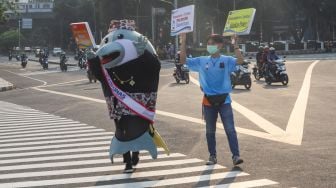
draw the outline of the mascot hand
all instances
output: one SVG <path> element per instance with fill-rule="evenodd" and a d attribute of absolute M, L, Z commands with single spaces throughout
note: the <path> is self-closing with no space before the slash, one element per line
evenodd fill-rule
<path fill-rule="evenodd" d="M 90 69 L 92 73 L 101 83 L 104 78 L 103 77 L 102 69 L 99 57 L 97 56 L 96 55 L 94 52 L 90 54 L 90 51 L 87 55 L 88 59 L 89 71 Z"/>

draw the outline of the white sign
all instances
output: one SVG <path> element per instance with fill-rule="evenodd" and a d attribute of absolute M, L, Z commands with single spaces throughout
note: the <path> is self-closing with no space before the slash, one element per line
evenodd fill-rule
<path fill-rule="evenodd" d="M 22 29 L 32 29 L 32 19 L 30 18 L 23 18 L 22 21 Z"/>
<path fill-rule="evenodd" d="M 194 22 L 194 5 L 189 5 L 172 11 L 171 20 L 171 36 L 175 36 L 181 33 L 193 32 Z"/>

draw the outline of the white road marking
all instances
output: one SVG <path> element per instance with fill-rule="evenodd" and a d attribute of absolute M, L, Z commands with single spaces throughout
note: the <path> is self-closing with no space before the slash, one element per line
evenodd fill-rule
<path fill-rule="evenodd" d="M 207 186 L 201 188 L 248 188 L 257 187 L 273 185 L 277 185 L 279 183 L 266 179 L 262 179 L 258 180 L 254 180 L 241 182 L 237 182 L 228 184 L 222 184 L 211 186 Z"/>
<path fill-rule="evenodd" d="M 37 81 L 41 82 L 42 83 L 44 84 L 42 85 L 47 85 L 47 82 L 39 79 L 33 78 L 23 75 L 18 74 L 14 72 L 6 70 L 3 71 L 9 72 L 13 74 L 21 76 L 27 78 Z"/>
<path fill-rule="evenodd" d="M 41 125 L 41 126 L 33 127 L 29 126 L 20 128 L 6 129 L 0 129 L 1 133 L 16 133 L 20 131 L 21 132 L 37 130 L 41 130 L 43 128 L 45 130 L 47 130 L 59 128 L 76 127 L 87 127 L 83 125 L 85 124 L 74 124 L 71 122 L 70 122 L 67 124 L 60 123 L 56 124 L 50 124 L 46 123 Z M 47 126 L 42 126 L 44 125 L 46 125 Z M 89 125 L 88 127 L 90 127 Z"/>
<path fill-rule="evenodd" d="M 291 113 L 287 126 L 286 131 L 285 131 L 280 128 L 259 115 L 251 110 L 241 105 L 234 101 L 232 103 L 232 107 L 248 119 L 267 132 L 266 134 L 262 132 L 258 131 L 251 132 L 246 129 L 242 132 L 237 126 L 237 131 L 241 133 L 246 133 L 249 135 L 271 140 L 285 143 L 295 145 L 301 145 L 303 136 L 305 113 L 307 107 L 312 71 L 315 66 L 319 61 L 314 61 L 308 68 L 306 72 L 302 86 L 298 96 L 294 107 Z M 194 78 L 190 76 L 190 81 L 199 86 L 199 82 Z"/>
<path fill-rule="evenodd" d="M 51 116 L 43 122 L 35 122 L 36 124 L 29 125 L 25 124 L 35 120 L 32 115 L 17 123 L 8 123 L 8 125 L 18 125 L 16 126 L 4 126 L 0 127 L 0 165 L 0 180 L 5 180 L 5 182 L 0 183 L 0 187 L 24 187 L 37 186 L 50 187 L 48 186 L 66 187 L 70 184 L 83 183 L 90 185 L 101 182 L 118 180 L 117 185 L 123 185 L 128 186 L 136 183 L 129 183 L 129 179 L 137 181 L 135 178 L 165 177 L 165 176 L 181 174 L 184 178 L 166 179 L 153 181 L 149 180 L 138 182 L 136 186 L 147 185 L 151 185 L 154 181 L 160 185 L 170 185 L 185 184 L 185 179 L 191 183 L 197 182 L 195 178 L 201 178 L 201 181 L 205 181 L 203 171 L 220 170 L 226 168 L 219 165 L 211 166 L 199 165 L 205 161 L 194 158 L 188 158 L 183 154 L 177 153 L 173 153 L 168 156 L 163 153 L 163 148 L 158 148 L 159 153 L 158 157 L 158 161 L 151 162 L 152 157 L 148 155 L 148 151 L 143 151 L 140 157 L 141 161 L 136 167 L 142 171 L 131 174 L 126 174 L 114 173 L 125 168 L 123 164 L 112 165 L 109 158 L 108 147 L 113 133 L 108 133 L 105 131 L 97 133 L 91 132 L 103 130 L 79 122 L 66 119 L 62 122 L 57 123 L 53 122 L 61 117 Z M 221 173 L 222 177 L 213 178 L 217 179 L 247 175 L 247 173 L 239 172 L 227 172 Z M 123 163 L 123 158 L 114 158 L 114 162 Z M 10 103 L 0 102 L 1 107 L 6 103 L 6 108 L 10 108 Z M 2 121 L 9 121 L 18 122 L 12 117 Z M 90 133 L 82 134 L 86 129 L 90 130 Z M 23 109 L 16 108 L 17 112 L 22 112 Z M 218 174 L 208 175 L 210 178 Z M 76 175 L 70 179 L 68 175 Z M 63 134 L 60 136 L 54 136 L 59 134 Z M 34 116 L 38 117 L 39 113 Z M 24 138 L 30 136 L 32 138 Z M 150 169 L 157 168 L 158 170 Z M 100 173 L 103 175 L 96 175 Z"/>
<path fill-rule="evenodd" d="M 0 150 L 1 148 L 10 147 L 19 147 L 37 145 L 48 144 L 48 145 L 60 143 L 78 142 L 82 142 L 87 141 L 85 142 L 91 141 L 108 140 L 110 141 L 112 137 L 110 136 L 98 136 L 100 137 L 82 138 L 68 139 L 54 140 L 40 141 L 40 140 L 32 142 L 25 142 L 21 143 L 21 142 L 17 143 L 1 144 L 0 146 Z M 0 165 L 2 161 L 0 159 Z"/>
<path fill-rule="evenodd" d="M 6 136 L 1 136 L 0 140 L 1 142 L 5 141 L 8 142 L 5 140 L 10 139 L 16 138 L 18 139 L 30 137 L 45 136 L 57 135 L 61 134 L 64 135 L 68 135 L 77 136 L 77 134 L 88 133 L 96 132 L 101 133 L 99 132 L 103 133 L 106 131 L 103 129 L 97 129 L 93 130 L 89 129 L 91 130 L 82 130 L 72 131 L 68 131 L 53 133 L 45 133 L 29 134 L 22 136 L 18 135 Z"/>
<path fill-rule="evenodd" d="M 31 151 L 35 150 L 52 149 L 56 149 L 72 147 L 80 147 L 99 146 L 104 145 L 108 146 L 111 142 L 112 141 L 96 141 L 94 142 L 75 143 L 66 143 L 49 145 L 39 146 L 24 147 L 6 148 L 0 148 L 0 152 L 2 153 L 9 152 L 14 152 Z M 1 170 L 1 166 L 0 168 Z"/>
<path fill-rule="evenodd" d="M 62 86 L 70 84 L 77 82 L 88 81 L 88 79 L 81 79 L 72 81 L 64 82 L 63 82 L 55 84 L 50 84 L 43 86 L 37 86 L 40 87 L 51 87 L 58 86 Z"/>
<path fill-rule="evenodd" d="M 199 166 L 187 168 L 180 168 L 168 170 L 159 170 L 147 172 L 142 172 L 130 174 L 120 174 L 103 176 L 85 177 L 75 178 L 71 178 L 52 180 L 45 180 L 34 183 L 33 181 L 29 182 L 20 182 L 19 187 L 24 183 L 30 186 L 47 186 L 63 184 L 79 183 L 88 182 L 86 183 L 100 181 L 119 180 L 133 178 L 142 178 L 160 176 L 189 173 L 194 172 L 201 172 L 207 170 L 214 170 L 221 169 L 225 168 L 218 165 L 211 167 L 203 166 Z M 14 184 L 15 186 L 16 188 L 16 184 Z M 2 186 L 1 183 L 0 186 Z"/>
<path fill-rule="evenodd" d="M 88 132 L 83 134 L 79 134 L 73 135 L 75 134 L 69 135 L 51 136 L 36 137 L 24 138 L 19 138 L 19 141 L 18 138 L 12 139 L 0 140 L 0 143 L 10 142 L 21 141 L 32 141 L 36 140 L 51 139 L 49 138 L 56 139 L 60 139 L 76 137 L 81 137 L 98 136 L 102 136 L 111 135 L 112 137 L 112 134 L 108 132 L 103 132 L 99 131 L 101 132 L 93 133 Z M 2 155 L 0 156 L 1 158 L 2 156 Z"/>
<path fill-rule="evenodd" d="M 41 133 L 54 132 L 58 132 L 72 130 L 79 130 L 90 129 L 94 129 L 97 127 L 91 126 L 81 126 L 77 127 L 67 127 L 54 129 L 38 130 L 21 131 L 17 131 L 9 133 L 5 133 L 1 132 L 0 135 L 0 137 L 3 136 L 17 135 L 24 136 L 31 133 Z"/>
<path fill-rule="evenodd" d="M 159 180 L 141 182 L 129 183 L 120 184 L 108 185 L 96 186 L 94 187 L 101 188 L 123 188 L 130 187 L 135 188 L 150 187 L 169 186 L 182 184 L 198 182 L 205 181 L 209 181 L 221 179 L 231 178 L 250 175 L 246 173 L 239 171 L 229 171 L 231 172 L 217 173 L 208 175 L 194 176 L 180 178 L 176 178 Z"/>
<path fill-rule="evenodd" d="M 45 128 L 52 127 L 55 125 L 60 125 L 58 124 L 67 125 L 77 125 L 81 124 L 79 122 L 75 122 L 70 120 L 61 120 L 63 121 L 57 120 L 51 120 L 46 123 L 47 122 L 25 122 L 10 124 L 7 126 L 5 126 L 1 127 L 0 125 L 0 130 L 13 130 L 13 131 L 22 129 L 26 128 L 41 127 L 39 128 L 47 127 Z"/>
<path fill-rule="evenodd" d="M 4 174 L 0 175 L 0 179 L 21 178 L 37 177 L 61 175 L 79 174 L 84 173 L 90 173 L 105 172 L 118 171 L 123 169 L 125 165 L 121 165 L 115 166 L 108 165 L 104 167 L 96 167 L 86 168 L 88 167 L 73 168 L 61 170 L 43 171 L 45 170 L 34 172 L 24 172 Z M 174 161 L 168 161 L 168 163 L 162 162 L 157 162 L 143 163 L 136 168 L 147 168 L 161 166 L 168 166 L 181 165 L 182 161 L 183 160 L 176 160 L 176 164 Z M 165 155 L 167 154 L 162 154 L 158 155 L 158 159 L 168 159 L 166 158 L 172 159 L 181 157 L 185 157 L 185 155 L 177 153 L 173 153 L 169 156 Z M 185 163 L 188 164 L 197 163 L 203 160 L 195 159 L 190 159 Z M 143 161 L 152 160 L 151 156 L 145 155 L 147 156 L 141 156 L 141 160 Z M 122 162 L 122 158 L 115 158 L 115 162 Z M 108 156 L 108 153 L 106 151 L 105 156 L 109 157 Z M 0 186 L 1 188 L 1 184 L 0 182 Z"/>

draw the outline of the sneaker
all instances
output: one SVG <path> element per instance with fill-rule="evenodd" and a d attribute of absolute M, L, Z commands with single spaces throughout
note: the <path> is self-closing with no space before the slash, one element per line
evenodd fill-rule
<path fill-rule="evenodd" d="M 132 163 L 126 163 L 124 171 L 124 173 L 133 173 L 134 172 L 134 168 L 132 167 Z"/>
<path fill-rule="evenodd" d="M 139 153 L 133 153 L 132 156 L 132 165 L 135 166 L 138 164 L 139 160 Z"/>
<path fill-rule="evenodd" d="M 238 156 L 234 156 L 232 160 L 233 160 L 233 165 L 236 166 L 243 163 L 244 161 Z"/>
<path fill-rule="evenodd" d="M 206 165 L 215 165 L 217 162 L 216 156 L 210 156 L 208 162 L 207 160 Z"/>

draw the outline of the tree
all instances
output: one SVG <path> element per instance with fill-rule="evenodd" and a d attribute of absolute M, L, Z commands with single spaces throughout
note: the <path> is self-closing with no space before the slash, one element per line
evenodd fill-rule
<path fill-rule="evenodd" d="M 8 30 L 10 31 L 3 32 L 0 36 L 0 44 L 1 44 L 0 48 L 4 49 L 2 50 L 7 50 L 12 48 L 17 45 L 19 38 L 19 32 L 18 34 L 17 30 Z M 24 39 L 23 35 L 20 33 L 21 40 Z"/>

